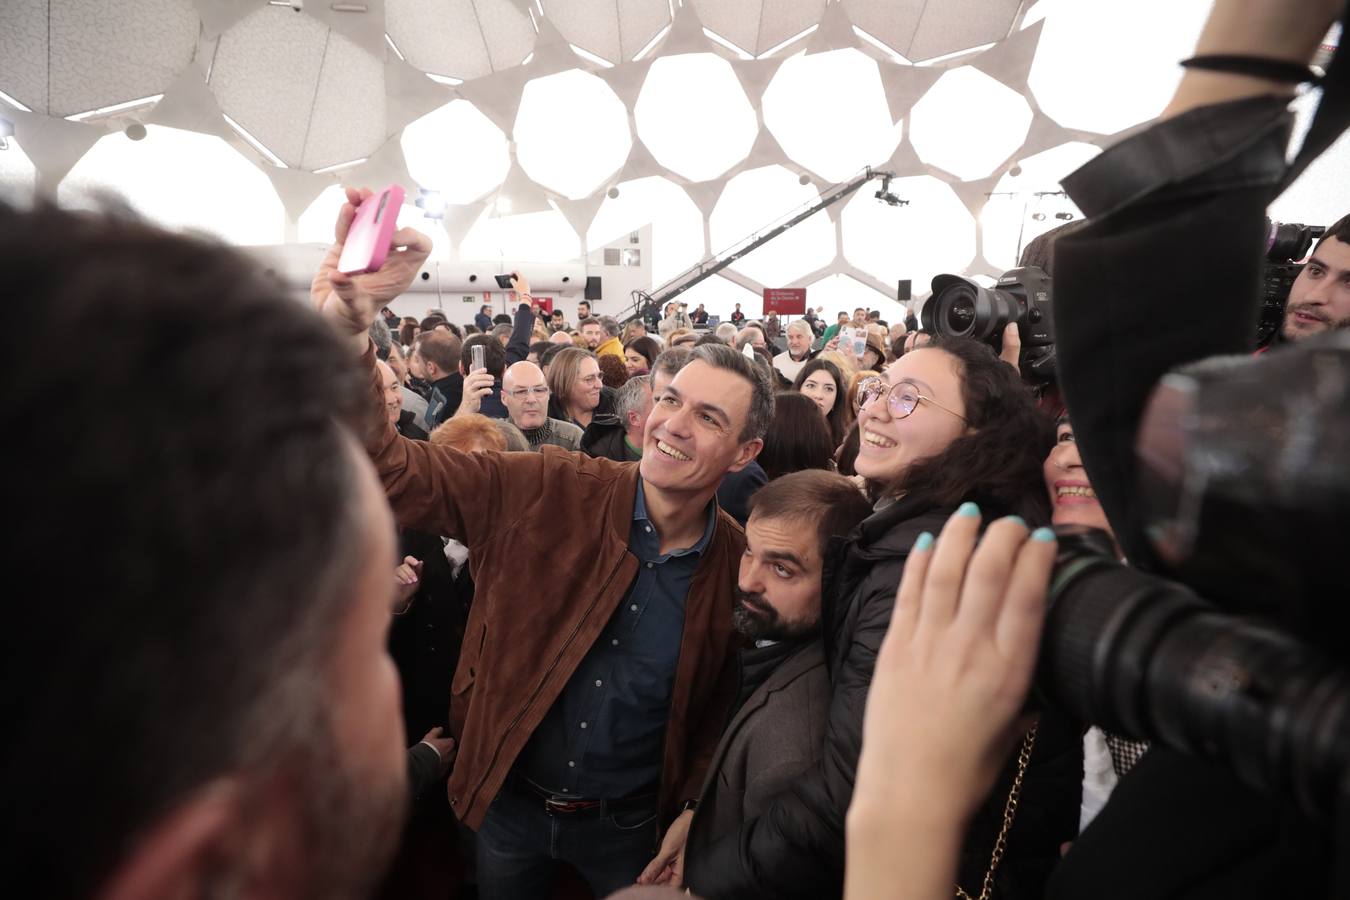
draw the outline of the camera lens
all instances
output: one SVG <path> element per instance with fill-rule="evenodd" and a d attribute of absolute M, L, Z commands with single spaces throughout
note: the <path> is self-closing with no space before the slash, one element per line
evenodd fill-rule
<path fill-rule="evenodd" d="M 946 305 L 943 320 L 945 324 L 947 333 L 956 336 L 966 335 L 973 328 L 976 316 L 974 298 L 966 292 L 960 292 L 955 296 L 951 297 Z"/>

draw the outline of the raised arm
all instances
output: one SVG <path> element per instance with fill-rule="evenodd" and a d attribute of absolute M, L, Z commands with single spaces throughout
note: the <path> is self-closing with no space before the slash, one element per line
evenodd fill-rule
<path fill-rule="evenodd" d="M 506 346 L 506 366 L 523 361 L 528 357 L 531 338 L 535 321 L 535 316 L 530 305 L 531 298 L 529 281 L 519 273 L 512 273 L 512 283 L 520 303 L 515 313 L 512 333 Z"/>

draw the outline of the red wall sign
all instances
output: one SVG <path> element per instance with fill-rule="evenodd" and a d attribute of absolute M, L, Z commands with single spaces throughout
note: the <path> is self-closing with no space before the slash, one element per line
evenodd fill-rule
<path fill-rule="evenodd" d="M 806 308 L 806 288 L 791 288 L 789 289 L 763 289 L 763 307 L 765 312 L 775 312 L 781 315 L 804 315 Z"/>

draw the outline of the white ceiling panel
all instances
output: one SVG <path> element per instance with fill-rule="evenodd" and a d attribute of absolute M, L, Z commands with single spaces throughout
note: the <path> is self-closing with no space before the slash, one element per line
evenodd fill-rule
<path fill-rule="evenodd" d="M 528 14 L 506 0 L 388 0 L 385 11 L 387 32 L 409 63 L 423 71 L 468 80 L 518 65 L 534 48 L 535 32 Z"/>
<path fill-rule="evenodd" d="M 592 0 L 550 0 L 546 8 L 547 17 L 570 43 L 613 63 L 630 60 L 652 40 L 671 20 L 669 3 L 665 0 L 614 0 L 607 2 Z"/>

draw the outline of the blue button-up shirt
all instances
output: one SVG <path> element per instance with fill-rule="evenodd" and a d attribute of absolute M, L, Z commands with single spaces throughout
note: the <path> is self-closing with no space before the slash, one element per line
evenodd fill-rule
<path fill-rule="evenodd" d="M 704 534 L 693 547 L 661 555 L 660 539 L 647 515 L 643 487 L 639 480 L 628 546 L 641 565 L 627 594 L 523 750 L 516 769 L 537 786 L 553 793 L 591 799 L 624 797 L 655 785 L 659 779 L 669 708 L 681 644 L 688 589 L 700 559 L 711 539 L 716 521 L 716 504 L 710 502 Z"/>

